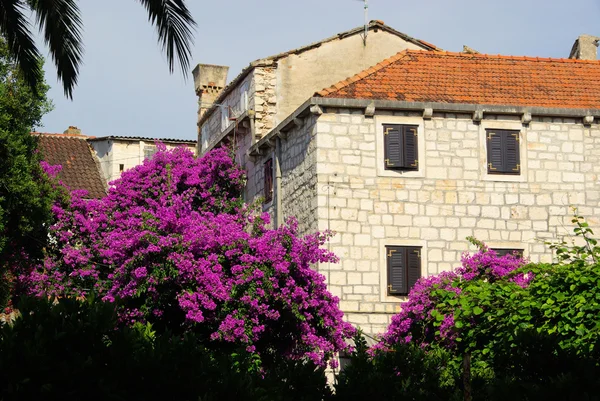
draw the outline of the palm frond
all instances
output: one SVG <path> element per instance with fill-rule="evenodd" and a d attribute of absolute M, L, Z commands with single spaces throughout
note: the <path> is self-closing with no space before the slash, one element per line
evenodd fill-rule
<path fill-rule="evenodd" d="M 39 62 L 41 57 L 32 37 L 30 29 L 30 24 L 23 12 L 27 7 L 21 0 L 0 0 L 0 34 L 5 38 L 10 53 L 14 58 L 19 66 L 24 78 L 29 84 L 34 91 L 43 78 L 43 73 Z"/>
<path fill-rule="evenodd" d="M 169 66 L 169 72 L 173 72 L 176 59 L 178 60 L 184 76 L 187 76 L 191 55 L 191 48 L 193 44 L 193 29 L 197 26 L 185 4 L 185 0 L 137 0 L 144 6 L 148 12 L 148 18 L 151 23 L 156 26 L 158 34 L 158 40 L 161 46 L 166 53 Z"/>
<path fill-rule="evenodd" d="M 82 23 L 77 0 L 29 0 L 29 4 L 35 14 L 40 31 L 44 36 L 45 42 L 49 47 L 51 56 L 56 67 L 59 80 L 62 81 L 65 95 L 72 99 L 73 90 L 77 83 L 79 74 L 79 67 L 83 56 L 82 29 Z"/>

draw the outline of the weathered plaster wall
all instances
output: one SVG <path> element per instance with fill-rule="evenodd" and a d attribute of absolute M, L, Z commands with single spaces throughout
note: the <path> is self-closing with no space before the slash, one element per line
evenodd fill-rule
<path fill-rule="evenodd" d="M 119 178 L 121 174 L 120 169 L 120 164 L 124 165 L 124 171 L 142 164 L 144 160 L 144 146 L 155 146 L 154 141 L 125 141 L 110 139 L 99 141 L 90 141 L 90 143 L 100 161 L 101 170 L 104 178 L 108 184 L 109 183 Z M 195 145 L 175 144 L 164 143 L 168 149 L 172 149 L 178 146 L 187 146 L 192 152 L 196 153 L 196 149 Z"/>
<path fill-rule="evenodd" d="M 388 32 L 380 30 L 376 31 L 370 30 L 368 36 L 367 43 L 364 47 L 362 36 L 355 35 L 324 43 L 314 49 L 297 54 L 292 54 L 278 61 L 277 72 L 277 113 L 275 119 L 277 125 L 317 91 L 330 86 L 346 78 L 354 75 L 405 49 L 421 49 L 418 46 Z"/>
<path fill-rule="evenodd" d="M 551 261 L 551 253 L 543 241 L 562 238 L 572 232 L 569 206 L 574 204 L 596 229 L 600 226 L 600 127 L 585 128 L 578 119 L 536 118 L 525 128 L 517 116 L 489 116 L 480 124 L 474 124 L 468 115 L 435 114 L 433 119 L 424 121 L 419 113 L 397 112 L 378 112 L 374 118 L 365 118 L 361 111 L 328 110 L 319 118 L 316 126 L 319 230 L 330 228 L 338 232 L 329 246 L 341 259 L 341 263 L 319 267 L 327 276 L 330 290 L 341 299 L 341 307 L 351 322 L 360 326 L 368 333 L 378 333 L 385 329 L 393 313 L 399 311 L 401 298 L 387 295 L 385 245 L 414 245 L 422 247 L 422 269 L 424 276 L 459 266 L 462 252 L 472 250 L 465 238 L 472 235 L 494 247 L 521 248 L 533 262 Z M 419 125 L 420 172 L 409 174 L 383 170 L 382 123 L 406 123 Z M 523 176 L 490 176 L 486 174 L 485 127 L 519 129 Z"/>
<path fill-rule="evenodd" d="M 201 154 L 207 150 L 215 146 L 216 141 L 220 139 L 220 134 L 227 129 L 230 125 L 234 123 L 230 118 L 239 116 L 247 110 L 254 108 L 255 100 L 255 92 L 254 88 L 255 82 L 255 71 L 249 73 L 247 77 L 229 93 L 224 100 L 222 100 L 220 105 L 203 124 L 199 129 L 199 149 Z"/>

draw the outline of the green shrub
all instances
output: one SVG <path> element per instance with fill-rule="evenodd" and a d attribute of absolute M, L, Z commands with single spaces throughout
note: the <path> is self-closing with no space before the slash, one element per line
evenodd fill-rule
<path fill-rule="evenodd" d="M 58 301 L 39 299 L 24 299 L 19 306 L 21 316 L 12 323 L 0 327 L 0 397 L 3 401 L 36 399 L 53 400 L 204 400 L 300 400 L 304 401 L 321 400 L 330 395 L 323 370 L 308 362 L 289 360 L 278 365 L 267 375 L 262 376 L 250 354 L 243 351 L 235 352 L 204 348 L 193 334 L 175 335 L 168 332 L 156 333 L 150 325 L 137 324 L 132 327 L 116 328 L 116 312 L 111 304 L 89 300 L 62 299 Z"/>
<path fill-rule="evenodd" d="M 340 374 L 335 388 L 336 392 L 336 399 L 341 401 L 373 399 L 382 401 L 387 400 L 429 400 L 427 401 L 458 399 L 457 384 L 457 372 L 449 359 L 450 355 L 446 350 L 440 349 L 425 351 L 415 344 L 396 344 L 392 350 L 377 351 L 372 358 L 363 337 L 359 333 L 355 338 L 355 349 L 350 358 L 350 364 Z"/>

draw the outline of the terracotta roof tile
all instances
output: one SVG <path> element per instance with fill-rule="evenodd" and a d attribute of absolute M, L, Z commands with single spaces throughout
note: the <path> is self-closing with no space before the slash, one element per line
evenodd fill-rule
<path fill-rule="evenodd" d="M 405 50 L 362 72 L 321 91 L 315 95 L 324 97 L 391 100 L 429 102 L 479 104 L 564 108 L 600 108 L 600 61 L 523 57 L 410 50 Z"/>
<path fill-rule="evenodd" d="M 39 148 L 42 153 L 43 160 L 52 165 L 61 165 L 62 169 L 59 176 L 63 183 L 71 189 L 83 189 L 88 191 L 88 198 L 100 198 L 106 195 L 106 189 L 105 182 L 100 171 L 99 161 L 93 152 L 87 141 L 88 137 L 81 135 L 59 134 L 48 134 L 32 133 L 39 137 Z"/>

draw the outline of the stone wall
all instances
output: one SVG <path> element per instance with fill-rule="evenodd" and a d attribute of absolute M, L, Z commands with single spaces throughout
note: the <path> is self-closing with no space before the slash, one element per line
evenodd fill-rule
<path fill-rule="evenodd" d="M 298 218 L 301 236 L 317 232 L 317 197 L 318 189 L 316 165 L 317 153 L 316 155 L 317 142 L 315 138 L 317 116 L 310 115 L 305 118 L 302 126 L 287 132 L 287 139 L 281 139 L 281 168 L 282 174 L 281 195 L 283 215 L 283 220 L 291 216 Z M 275 155 L 275 149 L 271 148 L 259 156 L 253 158 L 253 162 L 248 161 L 247 200 L 251 201 L 263 198 L 264 190 L 264 163 Z M 273 201 L 263 205 L 263 211 L 270 213 L 273 220 L 276 215 L 276 200 L 278 195 L 275 191 Z"/>
<path fill-rule="evenodd" d="M 268 133 L 275 125 L 275 115 L 277 112 L 277 99 L 276 95 L 277 91 L 276 66 L 272 65 L 273 66 L 256 67 L 254 71 L 255 78 L 253 87 L 251 89 L 253 96 L 253 101 L 252 106 L 255 111 L 255 126 L 257 138 L 260 138 Z"/>
<path fill-rule="evenodd" d="M 271 66 L 255 67 L 241 83 L 236 86 L 221 102 L 220 106 L 212 113 L 199 129 L 200 153 L 204 153 L 208 150 L 216 146 L 218 142 L 222 140 L 222 134 L 236 122 L 230 119 L 240 117 L 247 110 L 255 110 L 255 126 L 257 139 L 261 137 L 274 127 L 274 116 L 276 112 L 276 99 L 275 94 L 276 88 L 275 67 Z"/>
<path fill-rule="evenodd" d="M 370 67 L 395 54 L 406 49 L 421 49 L 422 47 L 388 31 L 371 26 L 365 46 L 361 35 L 357 34 L 337 37 L 304 50 L 255 61 L 247 75 L 225 97 L 199 129 L 199 147 L 201 155 L 220 141 L 228 127 L 227 119 L 223 115 L 229 111 L 230 116 L 238 116 L 247 110 L 255 110 L 255 134 L 257 139 L 262 138 L 316 92 Z"/>
<path fill-rule="evenodd" d="M 421 47 L 385 30 L 370 29 L 365 46 L 362 35 L 342 36 L 333 40 L 325 42 L 309 50 L 297 54 L 293 53 L 278 60 L 277 75 L 277 108 L 276 123 L 279 123 L 316 92 L 354 75 L 406 49 L 423 49 Z"/>
<path fill-rule="evenodd" d="M 360 326 L 368 333 L 378 333 L 385 329 L 392 314 L 398 311 L 403 297 L 387 296 L 385 245 L 422 246 L 422 274 L 433 274 L 459 266 L 462 252 L 473 250 L 465 238 L 472 235 L 493 247 L 524 249 L 524 254 L 534 262 L 551 261 L 551 251 L 542 241 L 561 239 L 572 232 L 569 206 L 574 204 L 598 232 L 600 209 L 600 127 L 596 124 L 590 128 L 582 126 L 581 119 L 535 118 L 527 127 L 520 123 L 520 116 L 487 116 L 479 125 L 473 122 L 470 115 L 434 114 L 431 120 L 423 120 L 421 113 L 397 112 L 378 112 L 374 118 L 366 118 L 361 111 L 328 109 L 318 120 L 316 127 L 318 194 L 318 230 L 331 229 L 338 232 L 329 246 L 341 259 L 341 263 L 318 267 L 327 276 L 330 290 L 341 298 L 341 306 L 350 322 Z M 415 124 L 419 126 L 419 171 L 404 173 L 384 169 L 382 123 Z M 491 176 L 486 173 L 485 128 L 520 130 L 520 148 L 522 171 L 521 176 Z"/>

